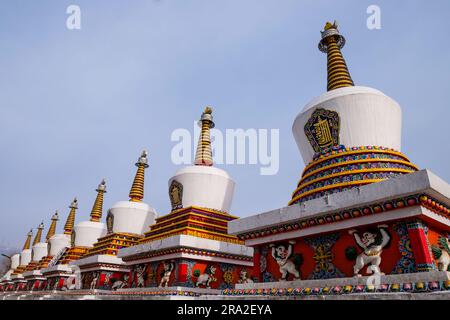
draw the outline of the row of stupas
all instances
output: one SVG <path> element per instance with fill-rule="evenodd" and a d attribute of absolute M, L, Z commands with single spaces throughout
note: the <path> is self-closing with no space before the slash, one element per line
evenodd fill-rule
<path fill-rule="evenodd" d="M 293 133 L 306 166 L 287 206 L 274 210 L 239 219 L 229 214 L 235 184 L 226 172 L 213 166 L 210 137 L 210 130 L 214 125 L 211 108 L 206 108 L 199 122 L 201 131 L 194 165 L 182 168 L 169 181 L 168 189 L 172 211 L 158 218 L 154 209 L 142 202 L 144 189 L 144 173 L 148 160 L 145 151 L 136 164 L 138 168 L 130 193 L 130 200 L 118 202 L 107 211 L 106 224 L 101 222 L 103 199 L 106 188 L 104 181 L 99 185 L 90 220 L 74 225 L 77 202 L 73 202 L 63 234 L 55 234 L 57 215 L 53 216 L 45 242 L 41 242 L 43 224 L 39 228 L 31 248 L 32 232 L 28 234 L 22 253 L 12 257 L 12 268 L 0 283 L 0 289 L 9 292 L 43 292 L 67 290 L 67 294 L 82 294 L 87 290 L 106 295 L 193 295 L 212 294 L 253 297 L 261 295 L 275 297 L 311 295 L 448 291 L 450 287 L 450 209 L 450 185 L 427 170 L 419 170 L 401 151 L 401 109 L 398 103 L 378 90 L 354 85 L 341 51 L 346 42 L 335 23 L 326 23 L 318 48 L 327 55 L 328 86 L 327 92 L 312 100 L 294 120 Z"/>
<path fill-rule="evenodd" d="M 212 293 L 231 287 L 239 280 L 242 274 L 250 275 L 252 271 L 252 249 L 244 246 L 242 241 L 228 234 L 227 223 L 238 218 L 229 214 L 235 183 L 225 171 L 213 166 L 210 136 L 210 130 L 214 125 L 211 107 L 206 107 L 199 122 L 201 129 L 194 165 L 180 169 L 169 181 L 168 191 L 172 208 L 169 214 L 158 218 L 155 209 L 143 202 L 145 171 L 148 166 L 148 155 L 145 150 L 136 163 L 137 171 L 129 195 L 129 200 L 116 202 L 107 212 L 106 223 L 102 222 L 103 214 L 103 199 L 106 192 L 106 181 L 102 181 L 96 190 L 97 194 L 90 215 L 90 220 L 75 224 L 75 217 L 78 206 L 77 198 L 71 204 L 63 234 L 56 234 L 56 225 L 59 218 L 58 213 L 54 213 L 45 241 L 41 241 L 44 224 L 40 224 L 31 246 L 32 231 L 29 232 L 22 252 L 12 257 L 11 270 L 2 280 L 0 289 L 9 292 L 23 292 L 85 290 L 116 290 L 125 289 L 148 293 L 150 287 L 156 288 L 153 293 L 160 292 L 160 288 L 170 288 L 178 292 L 185 292 L 187 288 L 195 288 L 195 292 Z"/>

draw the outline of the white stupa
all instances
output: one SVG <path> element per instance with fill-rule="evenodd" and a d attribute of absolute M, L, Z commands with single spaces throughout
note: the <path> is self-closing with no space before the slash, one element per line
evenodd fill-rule
<path fill-rule="evenodd" d="M 71 246 L 71 237 L 74 226 L 75 217 L 76 211 L 78 208 L 78 201 L 76 197 L 72 202 L 69 207 L 70 208 L 70 212 L 66 221 L 64 228 L 64 233 L 60 234 L 55 234 L 49 238 L 48 243 L 49 241 L 49 245 L 48 256 L 50 257 L 54 257 L 61 253 L 61 251 Z"/>
<path fill-rule="evenodd" d="M 224 279 L 214 278 L 213 274 L 222 267 L 228 270 L 235 269 L 248 271 L 253 264 L 252 258 L 253 250 L 242 245 L 236 237 L 228 234 L 228 222 L 237 218 L 229 214 L 235 183 L 224 170 L 213 167 L 210 136 L 210 129 L 214 127 L 211 108 L 207 107 L 203 113 L 199 122 L 201 131 L 194 165 L 181 168 L 169 181 L 169 195 L 172 207 L 170 213 L 157 218 L 156 223 L 150 226 L 150 231 L 146 232 L 144 238 L 140 240 L 138 245 L 128 247 L 120 250 L 118 256 L 135 272 L 142 272 L 142 268 L 156 268 L 155 264 L 164 268 L 164 277 L 157 276 L 151 283 L 145 284 L 145 279 L 139 277 L 135 290 L 144 290 L 148 291 L 159 290 L 169 290 L 187 292 L 200 292 L 217 293 L 217 288 L 227 284 L 221 283 Z M 189 268 L 197 263 L 203 263 L 208 264 L 211 275 L 195 276 Z M 204 284 L 204 279 L 211 276 L 214 280 L 215 289 L 210 289 L 210 283 Z"/>
<path fill-rule="evenodd" d="M 79 247 L 91 248 L 96 243 L 98 239 L 106 234 L 106 227 L 104 223 L 100 222 L 102 216 L 103 202 L 103 196 L 106 191 L 106 184 L 105 180 L 102 180 L 97 189 L 97 196 L 95 201 L 90 215 L 91 219 L 88 221 L 83 221 L 74 226 L 74 246 Z"/>
<path fill-rule="evenodd" d="M 201 132 L 198 143 L 195 162 L 193 166 L 188 166 L 180 169 L 176 173 L 169 181 L 169 186 L 173 209 L 194 206 L 205 208 L 209 208 L 225 212 L 229 212 L 234 192 L 235 183 L 225 170 L 214 167 L 211 154 L 210 130 L 214 125 L 211 108 L 207 107 L 203 113 L 199 122 L 201 128 Z M 173 203 L 172 188 L 177 185 L 181 185 L 182 189 L 180 203 Z"/>
<path fill-rule="evenodd" d="M 107 234 L 99 239 L 93 246 L 85 256 L 70 263 L 73 266 L 78 266 L 81 270 L 83 277 L 88 278 L 97 279 L 99 272 L 105 276 L 94 285 L 100 288 L 109 288 L 113 285 L 109 279 L 112 274 L 124 276 L 130 271 L 126 263 L 116 256 L 119 249 L 135 245 L 144 237 L 144 232 L 148 229 L 150 225 L 154 224 L 157 213 L 151 206 L 143 202 L 144 190 L 145 170 L 148 166 L 147 152 L 143 151 L 136 164 L 137 170 L 129 195 L 130 201 L 120 201 L 116 203 L 108 210 L 107 220 Z"/>
<path fill-rule="evenodd" d="M 289 204 L 302 202 L 371 183 L 380 181 L 403 174 L 416 171 L 417 167 L 410 163 L 409 159 L 401 153 L 401 132 L 402 120 L 401 109 L 398 103 L 378 90 L 367 87 L 355 86 L 348 70 L 340 49 L 345 45 L 345 38 L 339 33 L 336 22 L 334 24 L 328 23 L 322 33 L 322 39 L 319 44 L 319 49 L 328 54 L 328 91 L 308 103 L 298 115 L 293 124 L 293 133 L 306 167 Z"/>
<path fill-rule="evenodd" d="M 122 233 L 142 235 L 155 220 L 157 214 L 154 208 L 142 201 L 144 194 L 144 171 L 148 166 L 148 153 L 143 151 L 136 165 L 138 169 L 129 195 L 131 200 L 116 202 L 108 211 L 107 222 L 110 221 L 108 233 Z"/>

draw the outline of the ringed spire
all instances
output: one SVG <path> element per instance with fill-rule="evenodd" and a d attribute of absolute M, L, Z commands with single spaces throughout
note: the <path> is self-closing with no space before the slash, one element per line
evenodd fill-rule
<path fill-rule="evenodd" d="M 337 21 L 333 23 L 327 22 L 321 34 L 322 38 L 318 46 L 321 52 L 327 53 L 327 90 L 329 91 L 340 88 L 354 86 L 354 83 L 351 77 L 346 63 L 341 52 L 341 50 L 344 46 L 346 42 L 345 38 L 339 33 Z"/>
<path fill-rule="evenodd" d="M 137 166 L 137 170 L 131 189 L 129 194 L 130 200 L 130 201 L 137 202 L 141 202 L 144 196 L 144 187 L 145 169 L 149 167 L 148 162 L 148 153 L 145 149 L 141 155 L 136 164 L 135 165 Z"/>
<path fill-rule="evenodd" d="M 196 156 L 194 164 L 201 166 L 212 166 L 213 164 L 211 147 L 210 130 L 212 127 L 213 129 L 215 125 L 213 121 L 212 112 L 212 107 L 207 106 L 202 114 L 201 118 L 198 124 L 201 128 L 201 132 L 196 152 Z"/>
<path fill-rule="evenodd" d="M 42 234 L 43 228 L 44 230 L 44 226 L 43 222 L 41 222 L 38 227 L 36 235 L 33 242 L 33 246 L 36 245 L 36 244 L 41 242 Z"/>
<path fill-rule="evenodd" d="M 76 210 L 78 209 L 78 202 L 76 196 L 68 208 L 72 209 L 70 211 L 64 227 L 64 234 L 69 235 L 71 235 L 74 227 L 75 221 Z"/>
<path fill-rule="evenodd" d="M 94 203 L 90 216 L 91 217 L 90 221 L 95 222 L 99 222 L 102 216 L 103 204 L 103 196 L 105 192 L 106 194 L 106 183 L 104 179 L 103 179 L 96 190 L 97 192 L 97 196 Z"/>
<path fill-rule="evenodd" d="M 51 237 L 56 234 L 56 229 L 57 221 L 59 220 L 58 211 L 56 210 L 54 215 L 52 216 L 51 220 L 51 224 L 47 233 L 46 238 L 46 242 L 48 242 Z"/>
<path fill-rule="evenodd" d="M 27 235 L 27 237 L 23 247 L 23 251 L 24 250 L 30 249 L 31 245 L 31 239 L 33 235 L 33 231 L 31 230 L 30 230 Z"/>

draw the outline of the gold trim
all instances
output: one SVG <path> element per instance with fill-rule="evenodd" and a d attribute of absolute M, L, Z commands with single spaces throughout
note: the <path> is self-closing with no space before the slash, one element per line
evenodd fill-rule
<path fill-rule="evenodd" d="M 181 211 L 185 210 L 187 211 L 192 209 L 196 209 L 198 210 L 216 214 L 224 216 L 229 217 L 236 219 L 240 218 L 239 217 L 231 215 L 231 214 L 225 212 L 219 211 L 213 209 L 195 206 L 188 206 L 190 207 L 181 208 L 173 211 L 165 215 L 158 218 L 158 220 L 162 219 L 167 216 L 176 214 Z"/>
<path fill-rule="evenodd" d="M 205 218 L 205 216 L 196 213 L 190 212 L 174 217 L 155 224 L 150 227 L 156 227 L 160 224 L 161 224 L 172 221 L 176 219 L 184 217 L 190 215 L 196 216 L 200 217 Z M 208 219 L 217 220 L 215 221 L 224 222 L 229 222 L 226 220 L 222 220 L 217 218 L 211 217 L 206 217 Z M 155 229 L 151 229 L 149 232 L 153 231 Z"/>
<path fill-rule="evenodd" d="M 334 158 L 346 155 L 360 154 L 365 153 L 382 153 L 400 156 L 401 157 L 405 159 L 406 161 L 410 162 L 410 160 L 404 155 L 401 152 L 389 150 L 371 149 L 365 149 L 363 150 L 356 150 L 346 151 L 339 153 L 338 153 L 313 161 L 307 165 L 304 169 L 302 174 L 312 167 L 327 160 L 334 159 Z M 362 161 L 366 159 L 362 159 L 358 161 Z M 411 165 L 415 167 L 415 166 L 411 164 Z"/>
<path fill-rule="evenodd" d="M 322 171 L 324 171 L 337 167 L 346 166 L 346 165 L 363 163 L 382 162 L 394 163 L 408 165 L 406 166 L 410 166 L 414 169 L 418 170 L 418 168 L 410 162 L 402 161 L 404 160 L 386 159 L 363 159 L 359 160 L 353 160 L 345 162 L 336 163 L 328 166 L 322 167 L 312 171 L 306 175 L 302 176 L 302 178 L 297 185 L 298 186 L 307 178 L 313 175 Z"/>
<path fill-rule="evenodd" d="M 367 180 L 353 181 L 331 185 L 324 187 L 318 188 L 301 194 L 289 201 L 288 205 L 290 205 L 301 198 L 302 198 L 310 194 L 311 194 L 323 191 L 340 187 L 345 186 L 358 185 L 358 184 L 362 185 L 383 181 L 387 179 L 369 179 Z"/>
<path fill-rule="evenodd" d="M 325 180 L 336 177 L 348 175 L 353 174 L 363 173 L 382 172 L 391 172 L 389 171 L 396 172 L 408 173 L 415 172 L 412 170 L 393 168 L 375 168 L 373 169 L 363 169 L 359 170 L 345 171 L 337 173 L 324 176 L 310 181 L 297 187 L 297 188 L 292 194 L 292 196 L 301 189 L 319 181 Z"/>
<path fill-rule="evenodd" d="M 211 231 L 185 226 L 187 227 L 183 227 L 158 234 L 142 239 L 142 243 L 148 242 L 156 238 L 163 237 L 168 234 L 175 233 L 179 231 L 190 230 L 199 232 L 207 234 L 214 235 L 226 238 L 233 239 L 238 238 L 234 236 L 227 234 L 219 233 Z"/>

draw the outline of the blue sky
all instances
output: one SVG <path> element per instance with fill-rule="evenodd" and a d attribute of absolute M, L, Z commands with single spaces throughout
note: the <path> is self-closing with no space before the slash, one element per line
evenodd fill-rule
<path fill-rule="evenodd" d="M 450 73 L 448 33 L 449 1 L 353 1 L 245 0 L 130 1 L 108 0 L 37 1 L 1 0 L 0 5 L 0 243 L 21 246 L 28 230 L 43 219 L 47 226 L 55 209 L 60 209 L 60 230 L 68 213 L 68 206 L 75 194 L 79 199 L 78 222 L 87 219 L 95 197 L 95 188 L 103 177 L 107 179 L 108 192 L 105 196 L 105 209 L 117 201 L 126 200 L 135 171 L 134 163 L 143 148 L 148 149 L 150 167 L 147 172 L 145 201 L 155 207 L 160 215 L 168 213 L 170 206 L 166 183 L 179 167 L 171 163 L 171 132 L 178 128 L 192 129 L 192 124 L 200 115 L 205 105 L 213 105 L 216 127 L 221 128 L 280 128 L 280 170 L 276 176 L 260 176 L 258 165 L 231 165 L 224 167 L 237 182 L 231 214 L 246 216 L 286 205 L 304 166 L 291 132 L 291 125 L 296 115 L 309 100 L 324 92 L 326 85 L 326 57 L 316 49 L 325 20 L 337 19 L 348 42 L 343 52 L 355 83 L 379 89 L 399 102 L 403 111 L 403 152 L 421 168 L 428 168 L 446 180 L 450 181 L 448 119 L 450 115 Z M 81 7 L 82 30 L 72 32 L 66 28 L 66 9 L 71 3 Z M 381 7 L 381 30 L 367 30 L 367 6 L 375 4 Z"/>

